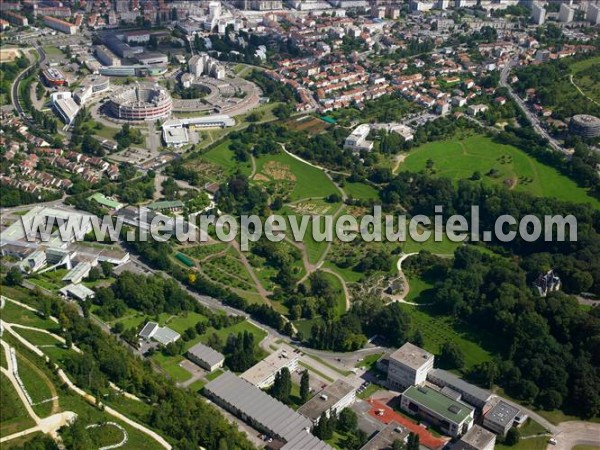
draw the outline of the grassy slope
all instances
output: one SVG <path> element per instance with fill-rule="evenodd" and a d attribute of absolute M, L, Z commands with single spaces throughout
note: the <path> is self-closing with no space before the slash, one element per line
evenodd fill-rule
<path fill-rule="evenodd" d="M 272 161 L 288 167 L 295 177 L 294 185 L 289 195 L 291 201 L 299 200 L 305 198 L 325 197 L 331 194 L 338 194 L 337 190 L 331 181 L 321 170 L 308 165 L 292 157 L 285 153 L 281 153 L 273 155 L 264 155 L 257 159 L 257 173 L 269 176 L 265 171 L 265 166 L 268 162 Z"/>
<path fill-rule="evenodd" d="M 35 425 L 33 421 L 29 416 L 15 390 L 13 385 L 5 375 L 1 373 L 0 378 L 0 404 L 2 412 L 0 423 L 0 436 L 6 436 L 31 427 Z"/>
<path fill-rule="evenodd" d="M 474 171 L 479 171 L 482 175 L 482 181 L 491 184 L 503 184 L 507 178 L 519 179 L 514 189 L 518 191 L 525 191 L 537 196 L 552 197 L 562 200 L 580 203 L 589 203 L 600 208 L 600 201 L 588 196 L 586 190 L 577 186 L 575 182 L 566 177 L 553 168 L 539 163 L 522 151 L 514 147 L 495 143 L 490 139 L 484 136 L 479 135 L 469 137 L 461 141 L 455 140 L 428 143 L 411 152 L 404 162 L 400 167 L 400 171 L 423 171 L 429 158 L 434 161 L 435 175 L 448 177 L 456 181 L 470 178 Z M 484 175 L 492 168 L 498 170 L 500 175 L 494 178 Z M 505 159 L 505 163 L 500 159 L 507 156 L 513 159 Z M 521 179 L 522 177 L 533 180 L 528 182 Z"/>

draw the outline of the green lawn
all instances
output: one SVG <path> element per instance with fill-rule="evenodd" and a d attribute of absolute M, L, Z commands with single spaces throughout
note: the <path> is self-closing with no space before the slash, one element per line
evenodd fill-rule
<path fill-rule="evenodd" d="M 517 444 L 513 446 L 507 446 L 497 443 L 494 448 L 497 450 L 546 450 L 548 443 L 548 437 L 537 437 L 539 438 L 526 439 L 522 440 Z"/>
<path fill-rule="evenodd" d="M 58 328 L 58 324 L 48 319 L 45 319 L 39 316 L 35 313 L 24 308 L 9 301 L 6 301 L 4 307 L 0 311 L 0 318 L 5 321 L 11 323 L 16 323 L 33 327 L 50 330 L 54 330 Z"/>
<path fill-rule="evenodd" d="M 408 294 L 405 298 L 406 301 L 417 303 L 429 303 L 431 300 L 430 295 L 430 291 L 434 286 L 434 280 L 429 279 L 425 276 L 412 276 L 407 278 L 408 280 L 410 289 Z"/>
<path fill-rule="evenodd" d="M 400 171 L 410 171 L 419 172 L 427 170 L 437 176 L 450 178 L 456 181 L 470 178 L 476 170 L 480 172 L 482 182 L 489 184 L 505 184 L 509 179 L 517 184 L 513 186 L 516 191 L 525 191 L 537 196 L 552 197 L 562 200 L 580 203 L 588 203 L 600 208 L 600 201 L 589 196 L 586 190 L 577 186 L 575 182 L 560 173 L 555 169 L 540 163 L 515 147 L 496 143 L 486 136 L 476 135 L 460 140 L 456 139 L 428 143 L 412 151 L 400 167 Z M 498 172 L 494 177 L 486 175 L 492 168 Z M 425 169 L 429 160 L 433 160 L 433 169 Z"/>
<path fill-rule="evenodd" d="M 206 152 L 202 154 L 202 158 L 222 168 L 228 172 L 231 173 L 238 169 L 240 169 L 244 174 L 249 175 L 251 172 L 251 165 L 250 161 L 242 163 L 236 160 L 235 157 L 234 152 L 230 150 L 229 146 L 231 141 L 227 140 Z"/>
<path fill-rule="evenodd" d="M 367 199 L 367 200 L 379 198 L 378 191 L 371 186 L 365 183 L 359 183 L 361 182 L 353 183 L 348 182 L 343 186 L 343 190 L 350 196 L 356 199 Z"/>
<path fill-rule="evenodd" d="M 182 382 L 187 380 L 191 377 L 191 373 L 178 365 L 185 359 L 182 355 L 174 356 L 166 356 L 159 351 L 152 356 L 152 360 L 156 362 L 169 376 L 173 381 L 178 382 Z"/>
<path fill-rule="evenodd" d="M 49 385 L 49 381 L 42 374 L 44 373 L 37 370 L 36 365 L 37 361 L 31 361 L 22 355 L 17 353 L 18 372 L 21 379 L 34 404 L 53 397 Z M 40 416 L 45 417 L 51 412 L 51 401 L 38 406 L 40 408 L 35 410 Z"/>
<path fill-rule="evenodd" d="M 53 46 L 46 46 L 44 47 L 43 48 L 44 52 L 49 56 L 59 56 L 63 55 L 62 51 L 57 47 Z"/>
<path fill-rule="evenodd" d="M 22 402 L 9 379 L 4 374 L 0 374 L 0 404 L 2 412 L 0 422 L 0 436 L 3 437 L 31 427 L 35 425 L 34 421 L 30 418 Z"/>
<path fill-rule="evenodd" d="M 103 124 L 101 125 L 103 125 L 101 129 L 95 128 L 92 130 L 93 134 L 101 138 L 112 140 L 114 140 L 115 135 L 119 132 L 118 128 L 109 127 Z"/>
<path fill-rule="evenodd" d="M 323 171 L 302 162 L 283 152 L 275 155 L 264 155 L 257 159 L 257 172 L 254 178 L 255 181 L 274 186 L 276 190 L 289 194 L 289 200 L 294 201 L 307 198 L 322 198 L 332 194 L 339 194 L 339 192 L 331 180 L 327 177 Z"/>

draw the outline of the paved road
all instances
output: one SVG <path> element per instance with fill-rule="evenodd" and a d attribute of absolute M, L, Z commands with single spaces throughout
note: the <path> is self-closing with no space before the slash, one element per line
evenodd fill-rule
<path fill-rule="evenodd" d="M 34 48 L 38 53 L 40 57 L 39 60 L 34 62 L 17 76 L 13 82 L 11 89 L 12 102 L 15 109 L 20 116 L 23 117 L 25 116 L 24 110 L 22 108 L 19 101 L 19 85 L 23 78 L 27 76 L 32 68 L 45 62 L 46 56 L 45 51 L 40 47 L 34 44 Z"/>
<path fill-rule="evenodd" d="M 543 127 L 537 116 L 531 112 L 525 103 L 513 90 L 507 80 L 511 70 L 518 62 L 518 54 L 510 60 L 501 72 L 500 82 L 500 86 L 505 87 L 508 91 L 509 95 L 513 99 L 532 125 L 537 134 L 546 139 L 553 150 L 558 151 L 568 156 L 570 156 L 566 150 L 556 139 L 552 138 L 549 134 Z"/>
<path fill-rule="evenodd" d="M 565 422 L 558 425 L 555 437 L 557 444 L 553 445 L 549 444 L 547 449 L 562 450 L 569 450 L 578 445 L 600 446 L 600 423 L 594 423 L 575 421 Z"/>

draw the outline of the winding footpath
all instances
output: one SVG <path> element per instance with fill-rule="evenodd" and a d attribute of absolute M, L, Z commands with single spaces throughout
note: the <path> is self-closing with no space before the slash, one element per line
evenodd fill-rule
<path fill-rule="evenodd" d="M 0 442 L 8 441 L 34 432 L 41 431 L 57 438 L 57 430 L 72 421 L 76 414 L 68 411 L 40 419 L 31 407 L 13 374 L 13 368 L 10 356 L 10 347 L 4 340 L 0 340 L 0 344 L 4 347 L 9 368 L 0 368 L 13 384 L 29 415 L 35 422 L 36 426 L 12 435 L 3 437 Z M 20 328 L 44 333 L 52 336 L 64 344 L 64 339 L 46 330 L 33 327 L 10 323 L 0 320 L 2 329 L 12 335 L 27 348 L 48 362 L 49 358 L 39 347 L 34 345 L 18 334 L 13 328 Z M 136 422 L 107 405 L 103 405 L 104 411 L 135 429 L 149 436 L 166 449 L 171 450 L 172 446 L 161 436 L 152 430 Z M 97 406 L 96 398 L 74 384 L 68 377 L 61 368 L 55 365 L 59 378 L 72 390 L 93 406 Z M 22 306 L 29 310 L 40 314 L 35 309 L 6 297 L 2 297 L 2 305 L 6 300 Z M 134 395 L 128 394 L 126 398 L 141 400 Z M 80 349 L 73 346 L 74 351 L 81 353 Z M 50 317 L 54 322 L 59 323 L 56 318 Z M 113 389 L 120 389 L 111 383 Z"/>

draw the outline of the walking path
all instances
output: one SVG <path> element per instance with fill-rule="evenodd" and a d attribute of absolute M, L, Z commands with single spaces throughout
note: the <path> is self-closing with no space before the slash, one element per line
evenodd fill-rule
<path fill-rule="evenodd" d="M 583 92 L 579 86 L 574 82 L 573 75 L 571 74 L 570 73 L 569 78 L 571 83 L 579 92 L 579 93 L 585 97 L 590 101 L 599 106 L 600 106 L 600 103 L 593 99 Z"/>
<path fill-rule="evenodd" d="M 10 359 L 10 348 L 5 341 L 0 340 L 0 344 L 4 347 L 8 363 L 8 369 L 1 367 L 2 372 L 6 375 L 14 386 L 29 414 L 36 423 L 36 427 L 1 439 L 0 442 L 38 431 L 49 433 L 55 437 L 56 430 L 64 425 L 76 415 L 71 412 L 63 412 L 41 420 L 31 407 L 24 392 L 21 390 L 20 386 L 13 373 L 13 365 Z M 48 356 L 37 347 L 18 334 L 12 327 L 32 330 L 48 334 L 65 343 L 64 339 L 43 329 L 17 324 L 8 323 L 0 320 L 1 326 L 30 350 L 48 362 Z M 169 450 L 173 447 L 156 432 L 130 419 L 107 405 L 103 405 L 103 410 L 107 413 L 151 437 L 163 447 Z M 72 390 L 91 404 L 97 407 L 96 398 L 76 386 L 66 375 L 60 367 L 57 373 L 60 379 Z M 129 394 L 127 398 L 139 400 L 135 395 Z M 19 304 L 10 298 L 2 297 L 3 302 L 7 300 Z M 73 351 L 82 352 L 77 347 L 73 346 Z M 32 311 L 38 311 L 30 307 L 26 308 Z M 111 383 L 111 387 L 118 389 L 118 387 Z"/>

